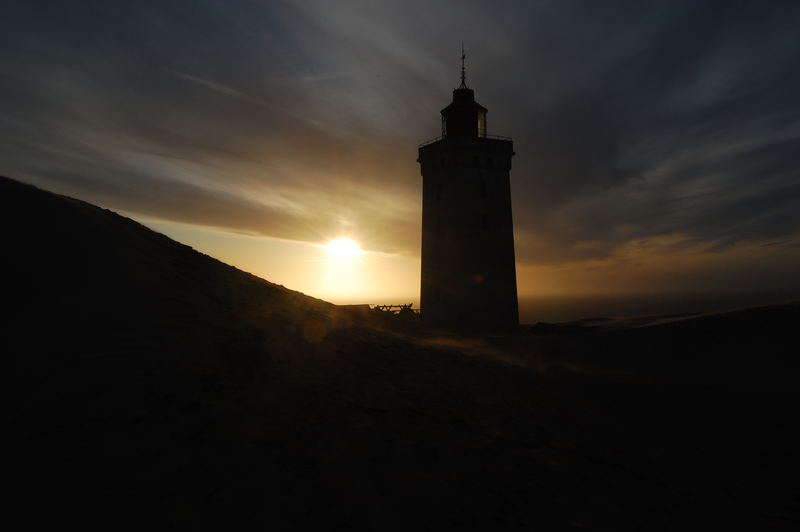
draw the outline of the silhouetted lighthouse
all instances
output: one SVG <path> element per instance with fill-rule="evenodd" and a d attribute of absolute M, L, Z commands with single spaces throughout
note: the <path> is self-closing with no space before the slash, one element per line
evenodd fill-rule
<path fill-rule="evenodd" d="M 453 102 L 442 110 L 442 136 L 419 146 L 419 159 L 423 181 L 421 309 L 423 323 L 429 326 L 457 330 L 494 331 L 515 331 L 518 327 L 518 308 L 516 286 L 515 260 L 509 174 L 514 153 L 512 139 L 487 136 L 486 115 L 488 111 L 474 100 L 474 92 L 465 83 L 464 56 L 462 49 L 461 85 L 453 91 Z"/>

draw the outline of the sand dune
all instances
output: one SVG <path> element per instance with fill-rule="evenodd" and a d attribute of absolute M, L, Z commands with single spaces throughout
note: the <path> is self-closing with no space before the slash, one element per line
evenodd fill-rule
<path fill-rule="evenodd" d="M 13 507 L 31 529 L 56 524 L 111 529 L 268 527 L 272 529 L 412 530 L 601 529 L 608 530 L 795 529 L 800 515 L 796 486 L 800 432 L 795 385 L 798 305 L 784 305 L 624 327 L 513 336 L 469 337 L 395 330 L 384 322 L 354 317 L 330 304 L 268 282 L 224 264 L 104 209 L 0 178 L 4 243 L 5 305 L 12 315 L 3 325 L 3 356 L 9 361 L 11 398 L 3 418 L 11 448 Z"/>

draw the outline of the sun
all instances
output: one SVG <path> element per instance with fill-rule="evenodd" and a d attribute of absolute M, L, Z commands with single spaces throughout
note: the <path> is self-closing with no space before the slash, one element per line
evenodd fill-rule
<path fill-rule="evenodd" d="M 358 243 L 350 238 L 343 237 L 332 240 L 323 246 L 329 256 L 338 263 L 351 263 L 363 253 Z"/>

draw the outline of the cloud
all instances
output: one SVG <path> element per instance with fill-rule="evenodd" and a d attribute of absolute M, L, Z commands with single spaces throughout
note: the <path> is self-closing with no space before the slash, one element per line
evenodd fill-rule
<path fill-rule="evenodd" d="M 318 241 L 343 228 L 361 232 L 371 249 L 415 255 L 419 250 L 420 186 L 415 144 L 437 134 L 439 115 L 457 81 L 460 41 L 467 45 L 468 81 L 489 111 L 489 132 L 514 136 L 516 152 L 512 180 L 518 259 L 531 268 L 615 258 L 633 242 L 679 234 L 687 244 L 720 253 L 731 246 L 779 242 L 800 231 L 797 209 L 800 159 L 800 51 L 795 44 L 800 7 L 796 2 L 739 3 L 684 1 L 664 3 L 510 2 L 401 2 L 194 2 L 189 10 L 183 2 L 88 2 L 77 5 L 18 1 L 6 8 L 6 29 L 0 37 L 0 124 L 0 171 L 132 213 L 289 239 Z"/>

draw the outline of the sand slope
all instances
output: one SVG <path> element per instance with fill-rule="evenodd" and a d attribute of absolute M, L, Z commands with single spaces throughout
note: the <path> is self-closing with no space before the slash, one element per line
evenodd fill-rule
<path fill-rule="evenodd" d="M 799 430 L 796 387 L 786 385 L 795 373 L 797 305 L 643 327 L 580 333 L 480 338 L 402 333 L 351 319 L 331 305 L 267 282 L 216 261 L 111 212 L 6 179 L 0 179 L 6 304 L 13 316 L 3 324 L 3 357 L 9 362 L 11 401 L 3 414 L 11 460 L 12 506 L 30 527 L 71 522 L 108 529 L 269 527 L 276 530 L 506 530 L 510 529 L 705 530 L 717 528 L 794 529 L 800 515 L 797 486 Z M 747 365 L 758 378 L 748 379 Z"/>

